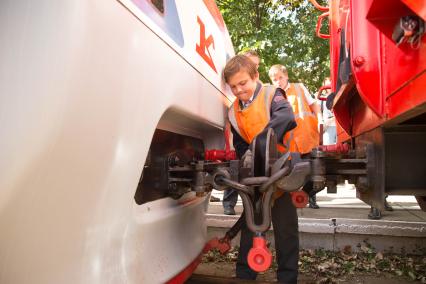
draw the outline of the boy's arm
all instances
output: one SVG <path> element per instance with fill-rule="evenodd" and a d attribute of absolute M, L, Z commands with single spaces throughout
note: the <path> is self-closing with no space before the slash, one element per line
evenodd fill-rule
<path fill-rule="evenodd" d="M 323 117 L 321 112 L 320 105 L 315 101 L 317 100 L 313 99 L 306 87 L 302 84 L 300 84 L 301 87 L 304 93 L 304 95 L 309 105 L 311 111 L 314 113 L 318 120 L 318 124 L 323 124 Z"/>
<path fill-rule="evenodd" d="M 272 101 L 271 107 L 270 120 L 265 129 L 273 128 L 276 135 L 277 135 L 278 141 L 282 141 L 284 135 L 288 131 L 293 129 L 297 126 L 292 108 L 286 99 L 285 99 L 281 89 L 277 89 Z"/>
<path fill-rule="evenodd" d="M 314 102 L 313 104 L 309 105 L 309 106 L 311 110 L 316 116 L 318 118 L 318 122 L 320 125 L 323 119 L 322 113 L 321 112 L 320 107 L 318 103 Z"/>
<path fill-rule="evenodd" d="M 233 145 L 237 155 L 240 160 L 241 158 L 247 150 L 249 146 L 245 140 L 239 135 L 232 125 L 231 126 L 231 130 L 233 137 Z"/>

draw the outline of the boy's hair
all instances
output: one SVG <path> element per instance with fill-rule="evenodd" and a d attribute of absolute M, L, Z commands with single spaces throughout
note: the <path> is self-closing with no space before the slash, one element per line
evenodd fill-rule
<path fill-rule="evenodd" d="M 258 72 L 256 66 L 247 56 L 243 55 L 236 55 L 228 61 L 224 69 L 223 74 L 224 79 L 227 84 L 230 78 L 230 77 L 242 70 L 246 71 L 250 76 L 253 79 L 257 76 Z"/>
<path fill-rule="evenodd" d="M 251 57 L 256 57 L 260 59 L 260 57 L 257 51 L 253 50 L 247 50 L 242 52 L 239 54 Z"/>
<path fill-rule="evenodd" d="M 285 66 L 284 66 L 280 64 L 276 64 L 276 65 L 271 66 L 268 73 L 269 77 L 271 77 L 275 75 L 276 73 L 281 72 L 285 75 L 289 76 L 288 75 L 288 72 Z"/>

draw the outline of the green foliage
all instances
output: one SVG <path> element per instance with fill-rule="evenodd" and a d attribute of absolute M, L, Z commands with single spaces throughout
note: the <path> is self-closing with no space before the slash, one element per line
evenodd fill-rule
<path fill-rule="evenodd" d="M 317 11 L 307 0 L 217 0 L 217 5 L 221 11 L 231 36 L 236 52 L 254 49 L 261 55 L 262 63 L 259 68 L 260 75 L 262 82 L 270 82 L 267 72 L 270 66 L 277 64 L 282 64 L 288 68 L 290 81 L 297 82 L 302 82 L 314 93 L 320 86 L 324 77 L 329 76 L 329 48 L 328 41 L 315 36 L 315 28 L 317 19 L 321 12 Z M 322 25 L 327 26 L 327 20 Z M 326 27 L 321 32 L 326 33 Z M 325 1 L 319 1 L 322 5 Z"/>

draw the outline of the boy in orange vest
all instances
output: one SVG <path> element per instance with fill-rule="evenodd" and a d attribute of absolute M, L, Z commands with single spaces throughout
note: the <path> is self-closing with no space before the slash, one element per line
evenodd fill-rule
<path fill-rule="evenodd" d="M 278 64 L 272 66 L 269 71 L 269 76 L 274 86 L 281 88 L 286 92 L 287 98 L 293 109 L 296 118 L 297 126 L 290 134 L 291 138 L 288 147 L 290 152 L 299 152 L 302 158 L 309 158 L 310 151 L 319 145 L 319 139 L 318 122 L 323 120 L 320 107 L 311 96 L 305 86 L 300 83 L 289 83 L 287 69 L 282 65 Z M 310 195 L 309 200 L 309 207 L 315 209 L 320 209 L 316 202 L 316 197 L 314 192 L 312 191 L 313 185 L 311 181 L 310 181 L 305 184 L 303 189 Z"/>
<path fill-rule="evenodd" d="M 238 55 L 229 60 L 224 69 L 224 79 L 231 89 L 233 93 L 237 98 L 229 110 L 228 117 L 233 135 L 233 144 L 240 160 L 248 150 L 255 137 L 260 141 L 269 128 L 273 128 L 279 142 L 283 141 L 285 134 L 296 127 L 294 116 L 291 106 L 285 98 L 285 94 L 281 89 L 270 86 L 264 86 L 258 81 L 259 75 L 255 64 L 247 57 L 243 55 Z M 285 193 L 276 199 L 271 211 L 278 265 L 277 278 L 279 282 L 290 283 L 297 283 L 298 271 L 299 242 L 298 229 L 298 219 L 296 209 L 292 203 L 290 193 Z M 253 234 L 244 223 L 241 230 L 241 236 L 239 254 L 236 266 L 236 274 L 237 278 L 254 280 L 258 274 L 248 266 L 247 257 L 249 251 L 252 246 Z M 264 169 L 255 168 L 255 176 L 264 175 Z M 264 161 L 258 164 L 264 165 Z"/>
<path fill-rule="evenodd" d="M 236 215 L 234 207 L 236 206 L 238 199 L 238 194 L 236 190 L 232 189 L 228 189 L 224 191 L 224 193 L 222 202 L 224 209 L 224 214 L 229 215 Z M 260 63 L 260 57 L 258 53 L 254 50 L 248 50 L 241 53 L 241 54 L 249 58 L 256 66 L 256 70 L 258 70 Z"/>

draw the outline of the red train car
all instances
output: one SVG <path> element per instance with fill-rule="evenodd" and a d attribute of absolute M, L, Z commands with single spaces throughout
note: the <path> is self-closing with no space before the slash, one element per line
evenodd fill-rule
<path fill-rule="evenodd" d="M 316 7 L 324 12 L 319 18 L 317 28 L 317 35 L 330 40 L 330 69 L 332 81 L 332 94 L 328 99 L 328 105 L 333 108 L 338 125 L 338 141 L 348 143 L 356 158 L 367 158 L 367 174 L 366 178 L 352 180 L 356 185 L 359 198 L 377 208 L 382 209 L 385 195 L 415 195 L 421 207 L 425 211 L 426 185 L 426 38 L 426 2 L 414 0 L 332 0 L 329 7 L 323 7 L 311 0 Z M 320 33 L 322 19 L 329 17 L 329 34 Z"/>

